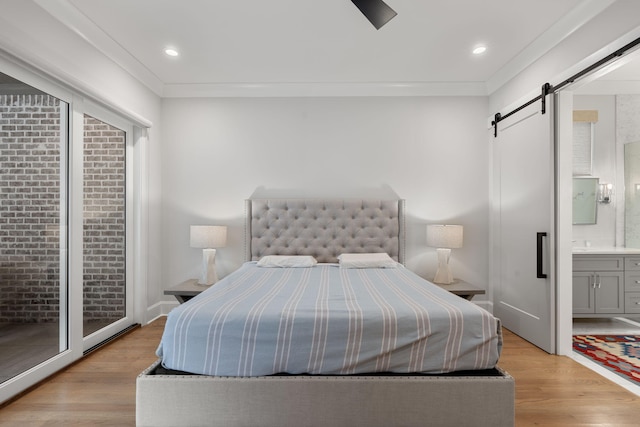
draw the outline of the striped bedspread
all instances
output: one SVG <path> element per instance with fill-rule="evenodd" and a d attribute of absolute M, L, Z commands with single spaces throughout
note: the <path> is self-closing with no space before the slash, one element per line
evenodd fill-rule
<path fill-rule="evenodd" d="M 487 369 L 495 366 L 500 353 L 502 340 L 499 320 L 485 310 L 426 281 L 404 267 L 381 269 L 345 269 L 333 264 L 319 264 L 310 268 L 264 268 L 256 266 L 255 262 L 247 262 L 239 269 L 196 297 L 171 311 L 157 353 L 166 368 L 200 374 L 224 376 L 257 376 L 281 373 L 335 374 L 339 375 L 381 372 L 409 373 L 413 372 L 434 373 Z"/>

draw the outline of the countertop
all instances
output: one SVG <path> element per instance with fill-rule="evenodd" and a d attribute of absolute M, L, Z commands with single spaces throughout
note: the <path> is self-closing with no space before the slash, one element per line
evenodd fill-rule
<path fill-rule="evenodd" d="M 574 247 L 572 251 L 574 255 L 584 254 L 587 255 L 627 255 L 640 254 L 640 249 L 635 248 L 617 247 Z"/>

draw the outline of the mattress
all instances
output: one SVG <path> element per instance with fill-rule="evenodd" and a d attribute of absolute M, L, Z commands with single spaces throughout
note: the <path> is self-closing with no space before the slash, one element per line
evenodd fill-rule
<path fill-rule="evenodd" d="M 396 268 L 346 269 L 334 264 L 321 264 L 308 268 L 261 268 L 254 262 L 247 262 L 236 271 L 186 303 L 179 306 L 170 312 L 157 353 L 164 368 L 204 375 L 247 377 L 284 373 L 293 374 L 346 375 L 382 372 L 407 373 L 443 373 L 467 370 L 480 370 L 494 368 L 501 352 L 502 340 L 500 322 L 487 311 L 432 284 L 400 265 Z"/>

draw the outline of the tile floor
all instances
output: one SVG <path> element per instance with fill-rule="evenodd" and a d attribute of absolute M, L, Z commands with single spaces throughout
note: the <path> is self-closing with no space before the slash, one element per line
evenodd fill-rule
<path fill-rule="evenodd" d="M 627 334 L 640 335 L 640 318 L 601 318 L 597 319 L 575 318 L 573 320 L 573 334 L 577 335 L 588 334 L 605 334 L 620 335 Z"/>

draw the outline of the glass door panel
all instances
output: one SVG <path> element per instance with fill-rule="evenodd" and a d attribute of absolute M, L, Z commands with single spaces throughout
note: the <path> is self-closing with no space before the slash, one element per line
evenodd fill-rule
<path fill-rule="evenodd" d="M 84 224 L 83 311 L 83 319 L 84 337 L 91 335 L 127 317 L 126 248 L 126 132 L 91 116 L 84 115 Z"/>
<path fill-rule="evenodd" d="M 69 349 L 67 331 L 67 193 L 67 177 L 68 104 L 0 72 L 0 342 L 0 385 Z"/>

